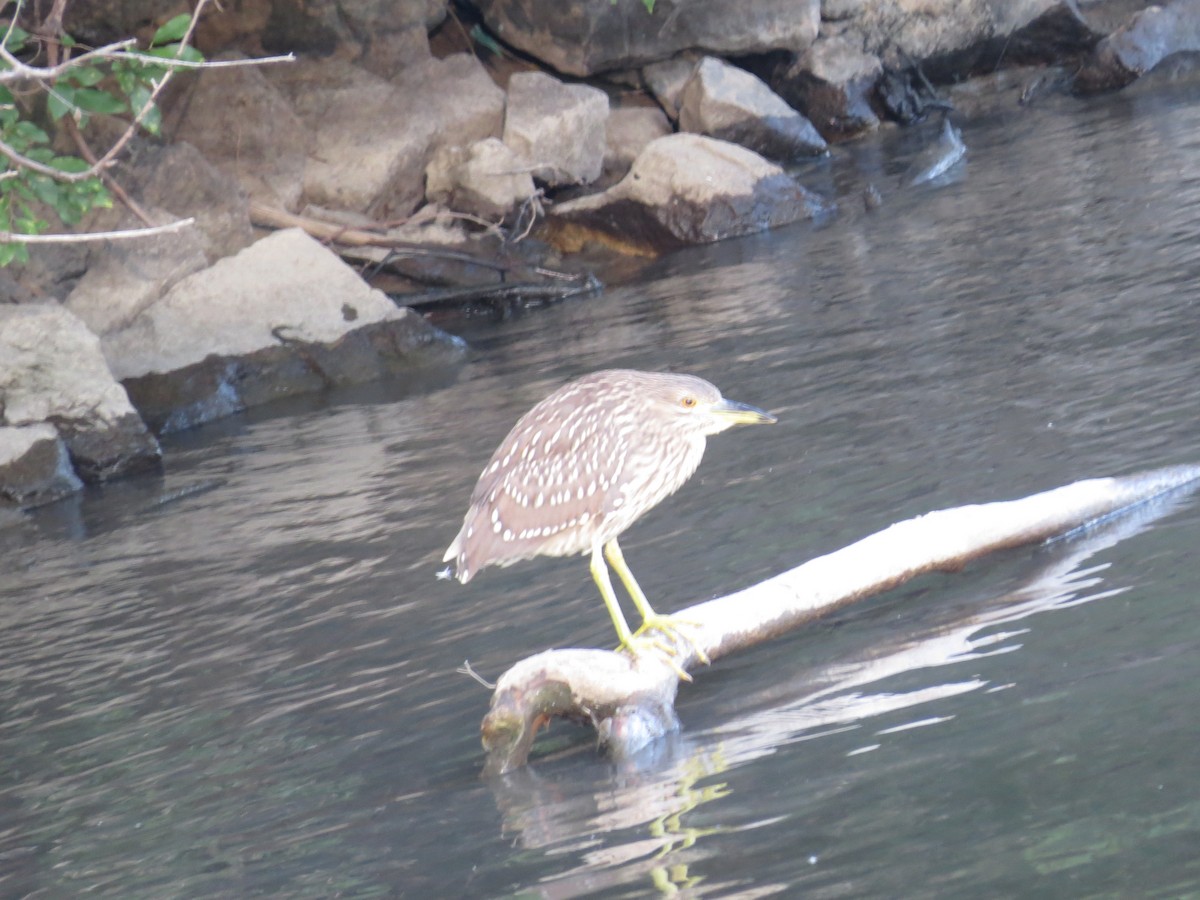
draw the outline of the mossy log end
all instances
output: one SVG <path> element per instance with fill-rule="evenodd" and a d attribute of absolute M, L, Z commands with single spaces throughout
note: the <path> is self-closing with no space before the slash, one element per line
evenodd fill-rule
<path fill-rule="evenodd" d="M 1020 499 L 939 510 L 894 524 L 851 545 L 729 595 L 693 605 L 672 615 L 679 633 L 662 636 L 662 652 L 644 652 L 636 660 L 622 652 L 587 649 L 550 650 L 519 661 L 499 679 L 481 729 L 487 759 L 485 774 L 503 773 L 525 765 L 538 730 L 556 716 L 593 725 L 602 744 L 616 758 L 632 753 L 679 726 L 673 707 L 679 676 L 667 659 L 668 652 L 683 671 L 693 670 L 703 657 L 713 660 L 783 634 L 837 608 L 896 586 L 926 572 L 959 570 L 971 561 L 989 553 L 1069 535 L 1162 496 L 1200 483 L 1200 465 L 1185 465 L 1121 477 L 1089 479 Z"/>

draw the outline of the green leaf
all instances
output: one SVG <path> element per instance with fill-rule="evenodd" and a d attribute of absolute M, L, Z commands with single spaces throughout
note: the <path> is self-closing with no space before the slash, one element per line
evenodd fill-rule
<path fill-rule="evenodd" d="M 6 243 L 0 245 L 0 267 L 5 267 L 14 262 L 24 264 L 28 262 L 28 254 L 26 245 L 19 243 Z"/>
<path fill-rule="evenodd" d="M 66 73 L 64 77 L 70 77 L 76 84 L 87 87 L 93 86 L 100 82 L 105 77 L 104 72 L 93 66 L 80 66 L 69 69 Z"/>
<path fill-rule="evenodd" d="M 80 88 L 75 93 L 74 101 L 79 108 L 93 113 L 110 115 L 125 112 L 127 108 L 125 101 L 106 91 L 93 88 Z"/>
<path fill-rule="evenodd" d="M 151 102 L 152 91 L 148 86 L 138 83 L 129 93 L 129 100 L 130 108 L 134 115 L 138 115 L 145 106 Z"/>
<path fill-rule="evenodd" d="M 17 218 L 15 224 L 15 230 L 21 233 L 30 234 L 40 234 L 47 230 L 49 226 L 46 221 L 33 215 L 30 211 L 26 211 L 26 214 Z"/>
<path fill-rule="evenodd" d="M 53 120 L 58 121 L 64 116 L 73 111 L 75 107 L 74 99 L 76 88 L 69 85 L 59 84 L 49 92 L 47 99 L 47 109 Z"/>
<path fill-rule="evenodd" d="M 161 59 L 179 59 L 190 62 L 200 62 L 204 60 L 203 54 L 191 46 L 182 46 L 178 43 L 160 47 L 154 47 L 147 51 L 146 55 Z"/>
<path fill-rule="evenodd" d="M 74 47 L 77 45 L 77 41 L 72 36 L 67 34 L 62 34 L 59 39 L 63 47 Z"/>
<path fill-rule="evenodd" d="M 156 135 L 159 133 L 161 126 L 161 111 L 158 106 L 153 106 L 141 120 L 141 125 L 149 134 Z"/>
<path fill-rule="evenodd" d="M 31 187 L 36 197 L 42 202 L 57 209 L 63 200 L 59 188 L 59 184 L 48 176 L 41 175 L 31 177 L 30 181 Z"/>
<path fill-rule="evenodd" d="M 121 65 L 120 68 L 114 67 L 114 73 L 119 87 L 122 92 L 127 95 L 131 94 L 137 83 L 137 79 L 131 68 L 125 65 Z"/>
<path fill-rule="evenodd" d="M 147 83 L 160 81 L 168 71 L 166 67 L 155 62 L 151 63 L 133 62 L 130 71 L 134 84 L 141 82 Z M 145 54 L 145 60 L 151 60 L 155 58 Z"/>
<path fill-rule="evenodd" d="M 18 52 L 23 49 L 29 38 L 29 34 L 23 28 L 15 27 L 10 31 L 4 45 L 10 52 Z"/>
<path fill-rule="evenodd" d="M 66 173 L 78 173 L 86 170 L 89 166 L 86 160 L 76 157 L 58 156 L 48 161 L 49 165 L 57 169 Z"/>
<path fill-rule="evenodd" d="M 151 46 L 155 47 L 174 42 L 180 41 L 186 33 L 191 23 L 191 16 L 187 14 L 180 14 L 171 19 L 157 30 L 151 41 Z"/>
<path fill-rule="evenodd" d="M 28 121 L 23 120 L 17 122 L 13 128 L 13 132 L 23 140 L 29 143 L 48 143 L 49 139 L 45 131 Z"/>

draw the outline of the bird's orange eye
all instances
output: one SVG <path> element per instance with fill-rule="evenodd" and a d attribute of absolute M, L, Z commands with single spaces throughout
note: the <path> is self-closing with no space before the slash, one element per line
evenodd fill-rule
<path fill-rule="evenodd" d="M 692 408 L 696 406 L 697 400 L 694 396 L 686 395 L 679 401 L 684 408 Z"/>

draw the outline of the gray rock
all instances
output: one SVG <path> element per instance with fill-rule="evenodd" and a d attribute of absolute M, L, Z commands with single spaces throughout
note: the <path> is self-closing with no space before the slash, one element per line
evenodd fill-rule
<path fill-rule="evenodd" d="M 555 206 L 549 219 L 555 241 L 566 250 L 576 249 L 588 240 L 596 240 L 628 253 L 652 254 L 689 244 L 705 243 L 759 231 L 819 215 L 828 208 L 824 202 L 801 187 L 780 168 L 744 147 L 695 134 L 680 133 L 653 140 L 638 157 L 628 175 L 618 184 L 602 193 Z"/>
<path fill-rule="evenodd" d="M 179 103 L 174 105 L 166 118 L 164 132 L 174 141 L 185 141 L 196 147 L 209 162 L 235 180 L 250 198 L 294 211 L 300 207 L 310 133 L 293 110 L 287 99 L 259 68 L 251 66 L 205 70 L 198 74 Z"/>
<path fill-rule="evenodd" d="M 79 317 L 95 334 L 102 334 L 122 327 L 184 277 L 208 267 L 205 240 L 197 228 L 130 241 L 113 241 L 92 250 L 90 267 L 64 301 L 66 308 Z M 178 217 L 154 211 L 157 218 L 164 222 Z"/>
<path fill-rule="evenodd" d="M 630 106 L 611 110 L 607 121 L 604 166 L 606 177 L 613 176 L 615 180 L 624 176 L 636 158 L 651 141 L 672 133 L 671 124 L 662 110 L 655 106 Z"/>
<path fill-rule="evenodd" d="M 328 53 L 339 47 L 352 47 L 363 41 L 376 42 L 395 32 L 404 32 L 416 26 L 429 30 L 441 23 L 446 14 L 447 0 L 304 0 L 304 2 L 273 2 L 269 4 L 270 14 L 261 36 L 263 46 L 274 52 L 313 52 Z"/>
<path fill-rule="evenodd" d="M 160 433 L 189 427 L 280 397 L 375 379 L 387 373 L 457 360 L 464 350 L 461 342 L 433 327 L 411 310 L 399 308 L 382 293 L 369 287 L 331 251 L 301 231 L 294 229 L 272 234 L 243 251 L 183 280 L 123 329 L 103 336 L 104 353 L 146 421 Z"/>
<path fill-rule="evenodd" d="M 1083 20 L 1077 0 L 924 0 L 917 5 L 886 0 L 863 0 L 825 4 L 822 36 L 840 35 L 864 53 L 879 57 L 886 68 L 904 70 L 919 62 L 925 74 L 937 83 L 949 83 L 971 75 L 994 71 L 997 67 L 1062 60 L 1063 54 L 1089 49 L 1100 36 Z"/>
<path fill-rule="evenodd" d="M 204 268 L 217 259 L 237 252 L 254 241 L 247 198 L 232 177 L 215 168 L 189 143 L 164 146 L 138 144 L 122 180 L 157 222 L 164 223 L 191 216 L 196 224 L 182 231 L 140 239 L 89 244 L 89 266 L 63 303 L 98 335 L 122 326 L 181 279 Z M 89 225 L 96 231 L 143 227 L 142 221 L 120 206 L 97 215 Z"/>
<path fill-rule="evenodd" d="M 428 32 L 424 26 L 417 25 L 401 31 L 371 34 L 364 53 L 358 60 L 359 65 L 373 74 L 389 80 L 398 77 L 406 68 L 424 63 L 431 58 Z"/>
<path fill-rule="evenodd" d="M 1075 90 L 1080 93 L 1092 93 L 1124 87 L 1175 54 L 1200 51 L 1200 0 L 1176 0 L 1163 6 L 1152 6 L 1135 14 L 1128 22 L 1101 41 L 1076 77 Z"/>
<path fill-rule="evenodd" d="M 141 141 L 129 156 L 127 165 L 122 165 L 122 175 L 126 185 L 145 206 L 168 211 L 176 218 L 194 217 L 196 234 L 202 239 L 204 253 L 209 262 L 235 253 L 254 242 L 247 197 L 234 179 L 218 170 L 194 147 L 184 142 L 165 146 Z M 137 224 L 126 218 L 125 223 L 135 228 Z"/>
<path fill-rule="evenodd" d="M 681 130 L 710 136 L 742 145 L 766 157 L 785 161 L 821 154 L 827 149 L 825 141 L 809 122 L 753 74 L 712 57 L 705 57 L 696 67 L 680 96 L 679 125 Z"/>
<path fill-rule="evenodd" d="M 542 72 L 519 72 L 510 77 L 504 129 L 504 142 L 531 171 L 536 179 L 550 186 L 590 183 L 598 178 L 602 170 L 605 146 L 605 125 L 609 112 L 608 96 L 602 91 L 585 85 L 564 83 Z"/>
<path fill-rule="evenodd" d="M 430 30 L 445 18 L 447 0 L 305 0 L 301 2 L 246 2 L 225 6 L 210 16 L 205 16 L 202 27 L 207 43 L 225 47 L 245 36 L 247 43 L 262 42 L 269 47 L 279 46 L 283 53 L 301 53 L 310 50 L 330 50 L 343 43 L 351 47 L 360 41 L 406 29 L 415 24 Z M 138 34 L 151 22 L 164 22 L 183 8 L 177 0 L 89 0 L 80 4 L 66 4 L 65 32 L 96 46 Z"/>
<path fill-rule="evenodd" d="M 772 79 L 772 85 L 784 100 L 792 106 L 802 110 L 826 140 L 845 140 L 876 128 L 880 122 L 871 106 L 870 98 L 883 69 L 878 57 L 864 52 L 855 44 L 841 36 L 827 37 L 823 35 L 786 69 Z"/>
<path fill-rule="evenodd" d="M 670 118 L 674 121 L 678 118 L 681 96 L 684 88 L 691 78 L 697 64 L 703 57 L 691 52 L 685 52 L 675 57 L 647 65 L 641 69 L 642 78 L 647 88 Z"/>
<path fill-rule="evenodd" d="M 536 192 L 533 180 L 524 164 L 507 145 L 497 138 L 488 138 L 466 147 L 443 147 L 436 152 L 426 170 L 426 195 L 429 200 L 440 203 L 457 212 L 466 213 L 489 220 L 502 220 Z"/>
<path fill-rule="evenodd" d="M 481 11 L 489 28 L 502 39 L 564 73 L 581 76 L 618 69 L 633 68 L 664 60 L 685 49 L 695 49 L 719 55 L 757 54 L 772 50 L 802 51 L 815 39 L 820 21 L 820 0 L 657 0 L 651 13 L 638 1 L 590 0 L 566 3 L 559 0 L 476 0 L 474 5 Z"/>
<path fill-rule="evenodd" d="M 102 481 L 152 467 L 160 458 L 160 448 L 135 411 L 123 387 L 115 379 L 101 354 L 100 341 L 80 320 L 58 304 L 0 307 L 0 424 L 14 426 L 50 423 L 65 443 L 77 472 L 87 481 Z"/>
<path fill-rule="evenodd" d="M 0 426 L 0 507 L 6 502 L 24 508 L 30 508 L 57 500 L 81 490 L 82 483 L 72 468 L 68 452 L 53 425 L 43 423 L 19 427 Z"/>
<path fill-rule="evenodd" d="M 470 144 L 486 137 L 500 135 L 504 111 L 504 94 L 474 57 L 463 54 L 431 60 L 409 67 L 397 78 L 389 82 L 339 59 L 307 60 L 269 70 L 268 77 L 284 94 L 311 134 L 303 194 L 307 203 L 365 213 L 379 219 L 399 219 L 411 213 L 423 198 L 425 168 L 438 146 Z"/>

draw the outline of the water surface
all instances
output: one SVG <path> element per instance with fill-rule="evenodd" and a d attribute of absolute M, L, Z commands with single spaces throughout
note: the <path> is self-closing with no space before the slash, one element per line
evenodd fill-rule
<path fill-rule="evenodd" d="M 709 376 L 730 396 L 775 411 L 781 423 L 715 437 L 697 477 L 628 533 L 625 554 L 652 600 L 665 611 L 732 590 L 928 509 L 1023 495 L 1085 477 L 1199 460 L 1200 105 L 1184 91 L 1057 102 L 964 126 L 968 159 L 937 184 L 903 188 L 906 167 L 938 125 L 846 149 L 801 176 L 843 204 L 837 220 L 679 253 L 596 297 L 501 320 L 447 320 L 474 348 L 457 382 L 419 395 L 392 383 L 279 406 L 166 440 L 166 470 L 4 521 L 0 548 L 0 897 L 648 896 L 686 886 L 692 896 L 1175 897 L 1200 894 L 1200 624 L 1194 556 L 1200 525 L 1195 503 L 1153 509 L 1073 541 L 1005 553 L 960 573 L 927 578 L 699 673 L 678 697 L 684 731 L 621 767 L 597 758 L 582 732 L 556 727 L 531 770 L 484 782 L 478 728 L 489 692 L 454 670 L 466 659 L 487 677 L 548 646 L 609 646 L 612 628 L 581 559 L 542 560 L 483 573 L 467 587 L 434 578 L 480 467 L 518 415 L 564 380 L 602 366 L 669 368 Z M 868 181 L 882 190 L 884 206 L 867 214 L 858 197 Z"/>

